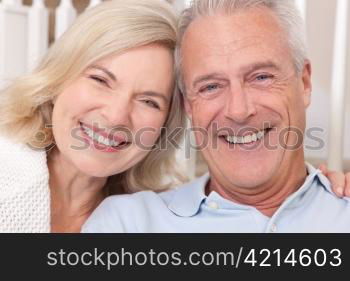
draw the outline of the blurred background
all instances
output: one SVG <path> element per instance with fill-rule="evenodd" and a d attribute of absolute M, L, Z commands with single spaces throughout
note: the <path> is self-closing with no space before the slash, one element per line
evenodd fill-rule
<path fill-rule="evenodd" d="M 332 169 L 350 171 L 350 81 L 350 55 L 348 49 L 350 49 L 350 0 L 295 0 L 306 22 L 309 51 L 309 55 L 313 68 L 313 97 L 312 104 L 308 111 L 308 129 L 305 142 L 307 160 L 313 164 L 327 163 Z M 0 90 L 15 77 L 33 69 L 40 58 L 45 52 L 51 43 L 55 41 L 73 21 L 75 17 L 86 9 L 102 2 L 98 0 L 0 0 Z M 206 168 L 199 154 L 192 150 L 189 155 L 183 151 L 179 151 L 179 159 L 191 178 L 204 172 Z M 186 0 L 169 0 L 179 12 L 190 3 Z M 187 139 L 193 139 L 189 135 Z"/>

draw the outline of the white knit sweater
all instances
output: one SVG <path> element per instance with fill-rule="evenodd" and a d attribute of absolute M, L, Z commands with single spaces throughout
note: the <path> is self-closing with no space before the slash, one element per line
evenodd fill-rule
<path fill-rule="evenodd" d="M 0 232 L 22 232 L 26 233 L 33 232 L 37 233 L 42 232 L 50 232 L 50 193 L 48 181 L 49 177 L 48 169 L 46 159 L 46 152 L 32 149 L 28 145 L 16 143 L 7 138 L 0 136 Z"/>

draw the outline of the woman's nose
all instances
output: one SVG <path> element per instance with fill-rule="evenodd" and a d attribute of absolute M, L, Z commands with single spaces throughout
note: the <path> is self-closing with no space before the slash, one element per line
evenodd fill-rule
<path fill-rule="evenodd" d="M 107 123 L 106 125 L 110 127 L 114 127 L 118 126 L 123 127 L 130 127 L 131 125 L 131 118 L 130 118 L 132 111 L 132 106 L 130 98 L 118 96 L 115 96 L 113 97 L 107 101 L 102 110 L 102 114 Z"/>

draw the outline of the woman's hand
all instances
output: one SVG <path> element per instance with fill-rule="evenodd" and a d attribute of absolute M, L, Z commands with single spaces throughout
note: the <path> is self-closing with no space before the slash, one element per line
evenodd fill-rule
<path fill-rule="evenodd" d="M 350 172 L 345 174 L 341 172 L 330 171 L 325 164 L 321 164 L 318 169 L 321 170 L 324 175 L 328 178 L 331 183 L 332 190 L 336 193 L 338 197 L 350 197 Z"/>

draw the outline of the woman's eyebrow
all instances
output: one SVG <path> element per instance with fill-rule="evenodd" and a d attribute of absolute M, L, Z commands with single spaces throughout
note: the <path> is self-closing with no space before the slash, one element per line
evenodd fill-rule
<path fill-rule="evenodd" d="M 110 71 L 106 68 L 102 66 L 97 65 L 93 65 L 88 68 L 92 68 L 97 69 L 102 71 L 107 75 L 114 81 L 117 81 L 117 79 L 115 75 Z"/>
<path fill-rule="evenodd" d="M 142 92 L 142 94 L 147 96 L 158 97 L 164 100 L 165 103 L 168 103 L 169 101 L 169 100 L 165 94 L 164 96 L 164 94 L 152 91 L 144 91 L 146 92 Z"/>

